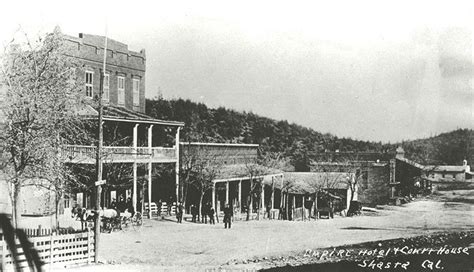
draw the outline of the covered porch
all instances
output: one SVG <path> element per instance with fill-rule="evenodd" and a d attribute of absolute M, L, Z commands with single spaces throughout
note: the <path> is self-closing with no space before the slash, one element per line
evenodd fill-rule
<path fill-rule="evenodd" d="M 135 211 L 142 211 L 145 201 L 150 207 L 153 197 L 153 179 L 158 176 L 153 174 L 153 164 L 173 164 L 175 169 L 174 192 L 169 199 L 178 200 L 180 130 L 185 124 L 181 122 L 167 121 L 155 119 L 141 113 L 114 106 L 104 106 L 103 125 L 104 130 L 102 155 L 99 162 L 112 167 L 104 167 L 104 172 L 102 178 L 106 184 L 111 182 L 116 171 L 124 172 L 122 176 L 118 175 L 117 179 L 121 179 L 121 184 L 112 190 L 101 193 L 101 207 L 106 207 L 114 198 L 117 202 L 119 196 L 130 197 Z M 97 145 L 93 143 L 87 145 L 68 145 L 63 151 L 63 155 L 68 163 L 80 165 L 88 165 L 91 169 L 96 162 Z M 97 112 L 91 107 L 80 112 L 83 118 L 91 124 L 91 133 L 94 133 L 96 128 Z M 82 198 L 83 206 L 95 206 L 90 196 L 95 195 L 96 190 L 89 189 L 89 192 L 82 192 Z M 106 173 L 107 169 L 113 173 Z M 151 210 L 147 214 L 151 217 Z M 96 178 L 90 178 L 95 182 Z"/>

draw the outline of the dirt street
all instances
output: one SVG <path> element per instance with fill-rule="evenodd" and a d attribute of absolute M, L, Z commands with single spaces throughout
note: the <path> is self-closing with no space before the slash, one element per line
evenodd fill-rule
<path fill-rule="evenodd" d="M 181 224 L 171 221 L 146 220 L 144 225 L 139 231 L 129 230 L 103 234 L 100 253 L 101 259 L 108 264 L 94 267 L 101 270 L 127 271 L 186 270 L 203 270 L 207 268 L 217 268 L 223 265 L 231 269 L 234 262 L 256 258 L 264 258 L 289 254 L 307 249 L 325 248 L 371 241 L 421 235 L 445 231 L 465 231 L 474 229 L 474 205 L 460 202 L 445 202 L 440 196 L 429 199 L 420 199 L 399 207 L 385 206 L 375 215 L 366 215 L 349 218 L 337 217 L 331 220 L 322 219 L 317 221 L 295 222 L 262 220 L 264 221 L 236 221 L 231 229 L 224 229 L 223 224 L 208 225 L 185 222 Z M 257 263 L 249 268 L 263 268 Z"/>

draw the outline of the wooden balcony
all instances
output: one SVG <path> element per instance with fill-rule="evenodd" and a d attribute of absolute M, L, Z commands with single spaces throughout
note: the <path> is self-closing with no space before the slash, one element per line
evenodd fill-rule
<path fill-rule="evenodd" d="M 132 147 L 103 146 L 103 162 L 108 163 L 131 163 L 135 162 L 140 163 L 147 163 L 151 161 L 153 163 L 175 163 L 177 160 L 176 149 L 173 147 L 169 148 L 165 147 L 152 147 L 151 150 L 147 147 L 138 147 L 135 149 Z M 96 163 L 96 146 L 88 146 L 70 145 L 65 147 L 64 152 L 64 157 L 66 157 L 67 162 L 73 163 L 92 164 Z"/>

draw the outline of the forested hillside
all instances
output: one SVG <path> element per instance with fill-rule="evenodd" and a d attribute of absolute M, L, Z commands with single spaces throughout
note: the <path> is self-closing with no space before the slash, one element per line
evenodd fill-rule
<path fill-rule="evenodd" d="M 422 164 L 438 164 L 461 165 L 465 158 L 471 166 L 474 166 L 474 130 L 464 129 L 460 129 L 447 133 L 443 133 L 433 137 L 404 142 L 400 143 L 404 149 L 408 157 Z"/>
<path fill-rule="evenodd" d="M 328 151 L 334 151 L 393 152 L 398 145 L 402 145 L 406 152 L 407 156 L 421 163 L 458 164 L 465 158 L 471 158 L 469 162 L 472 163 L 473 149 L 472 151 L 473 131 L 465 129 L 442 134 L 431 138 L 392 144 L 383 144 L 379 142 L 360 141 L 349 138 L 340 138 L 330 134 L 323 134 L 309 128 L 285 121 L 279 121 L 257 115 L 251 112 L 239 112 L 221 107 L 216 109 L 210 108 L 203 104 L 181 99 L 168 100 L 161 98 L 146 101 L 146 110 L 148 115 L 158 119 L 172 120 L 186 122 L 180 138 L 184 141 L 205 142 L 250 143 L 260 144 L 264 151 L 280 152 L 291 159 L 297 170 L 303 171 L 308 169 L 307 165 L 313 154 Z"/>

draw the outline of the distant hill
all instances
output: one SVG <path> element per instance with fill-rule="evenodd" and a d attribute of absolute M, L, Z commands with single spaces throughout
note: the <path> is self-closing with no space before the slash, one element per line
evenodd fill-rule
<path fill-rule="evenodd" d="M 312 129 L 284 121 L 275 120 L 257 115 L 251 112 L 239 112 L 221 107 L 216 109 L 208 108 L 205 104 L 193 102 L 189 100 L 177 99 L 168 100 L 161 98 L 146 100 L 146 114 L 158 119 L 181 121 L 185 123 L 185 127 L 182 132 L 181 137 L 183 141 L 242 143 L 259 143 L 264 151 L 275 152 L 280 152 L 291 159 L 297 171 L 309 171 L 309 162 L 313 155 L 327 151 L 356 152 L 393 152 L 399 144 L 406 150 L 407 157 L 412 158 L 421 163 L 434 162 L 442 164 L 459 164 L 465 157 L 472 158 L 473 130 L 458 130 L 448 133 L 441 134 L 435 137 L 393 144 L 383 144 L 379 142 L 360 141 L 349 138 L 340 138 L 331 134 L 323 134 Z"/>
<path fill-rule="evenodd" d="M 466 129 L 459 129 L 457 130 L 440 134 L 436 136 L 428 138 L 402 142 L 402 143 L 392 145 L 392 148 L 396 148 L 397 145 L 401 145 L 404 149 L 407 157 L 420 163 L 425 164 L 435 164 L 458 165 L 462 165 L 464 159 L 466 159 L 471 166 L 474 166 L 474 130 Z"/>

